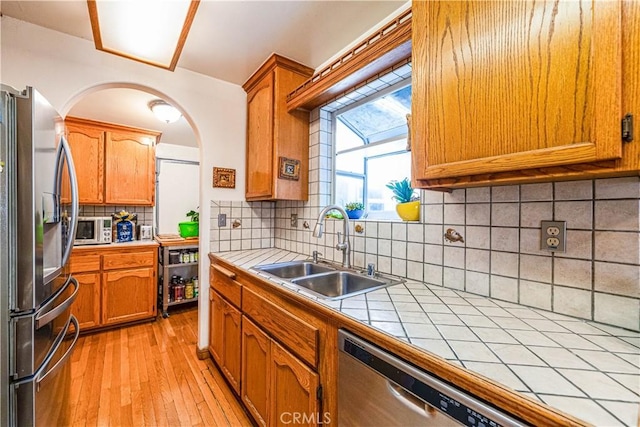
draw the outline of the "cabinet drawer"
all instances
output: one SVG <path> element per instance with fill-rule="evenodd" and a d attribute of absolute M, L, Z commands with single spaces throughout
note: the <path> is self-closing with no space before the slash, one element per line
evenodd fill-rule
<path fill-rule="evenodd" d="M 154 267 L 154 251 L 150 250 L 148 251 L 140 251 L 128 253 L 126 252 L 122 253 L 104 254 L 103 257 L 103 269 L 108 270 L 135 267 Z"/>
<path fill-rule="evenodd" d="M 95 254 L 89 255 L 77 255 L 73 254 L 70 260 L 70 267 L 71 273 L 87 272 L 100 270 L 100 255 Z"/>
<path fill-rule="evenodd" d="M 242 286 L 239 282 L 235 281 L 236 275 L 234 272 L 218 265 L 212 264 L 210 268 L 210 285 L 230 302 L 240 309 L 241 303 Z"/>
<path fill-rule="evenodd" d="M 243 312 L 263 328 L 274 337 L 314 368 L 317 367 L 318 329 L 279 307 L 248 289 L 244 287 L 243 292 Z"/>

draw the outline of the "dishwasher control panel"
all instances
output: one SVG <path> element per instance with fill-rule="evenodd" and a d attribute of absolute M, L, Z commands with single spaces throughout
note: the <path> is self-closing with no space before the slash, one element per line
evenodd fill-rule
<path fill-rule="evenodd" d="M 441 414 L 451 418 L 454 424 L 475 427 L 523 426 L 528 425 L 518 419 L 505 413 L 483 401 L 443 381 L 429 373 L 419 369 L 390 353 L 359 338 L 348 332 L 341 330 L 339 334 L 339 349 L 344 355 L 340 360 L 340 376 L 344 372 L 342 364 L 349 364 L 347 357 L 353 358 L 355 363 L 359 362 L 367 367 L 371 374 L 383 377 L 388 389 L 392 390 L 391 397 L 406 401 L 404 406 L 410 406 L 413 411 L 424 412 L 426 419 L 433 418 Z M 375 398 L 369 394 L 368 399 Z"/>

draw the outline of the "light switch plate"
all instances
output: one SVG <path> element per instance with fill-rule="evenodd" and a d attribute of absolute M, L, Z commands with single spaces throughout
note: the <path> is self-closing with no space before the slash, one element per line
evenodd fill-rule
<path fill-rule="evenodd" d="M 225 227 L 226 225 L 226 214 L 221 213 L 219 214 L 218 215 L 218 227 Z"/>
<path fill-rule="evenodd" d="M 292 227 L 297 228 L 298 226 L 298 215 L 294 213 L 292 213 L 290 219 L 290 223 Z"/>
<path fill-rule="evenodd" d="M 540 244 L 540 249 L 553 252 L 566 252 L 566 221 L 541 221 Z"/>

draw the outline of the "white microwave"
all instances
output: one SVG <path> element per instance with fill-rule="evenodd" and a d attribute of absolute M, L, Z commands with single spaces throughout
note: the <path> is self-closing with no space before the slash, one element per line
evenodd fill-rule
<path fill-rule="evenodd" d="M 75 239 L 75 245 L 106 244 L 112 243 L 112 217 L 78 217 L 77 229 Z"/>

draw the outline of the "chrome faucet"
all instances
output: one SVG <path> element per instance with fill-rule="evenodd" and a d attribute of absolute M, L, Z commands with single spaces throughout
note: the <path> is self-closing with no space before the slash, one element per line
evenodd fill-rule
<path fill-rule="evenodd" d="M 338 237 L 338 242 L 335 248 L 343 252 L 343 259 L 342 264 L 344 268 L 351 268 L 350 255 L 349 232 L 349 220 L 346 211 L 341 207 L 337 205 L 329 205 L 322 209 L 318 217 L 313 233 L 314 237 L 318 238 L 322 237 L 325 218 L 327 213 L 332 210 L 336 210 L 342 214 L 343 218 L 343 225 L 342 242 L 340 232 L 337 233 Z"/>

